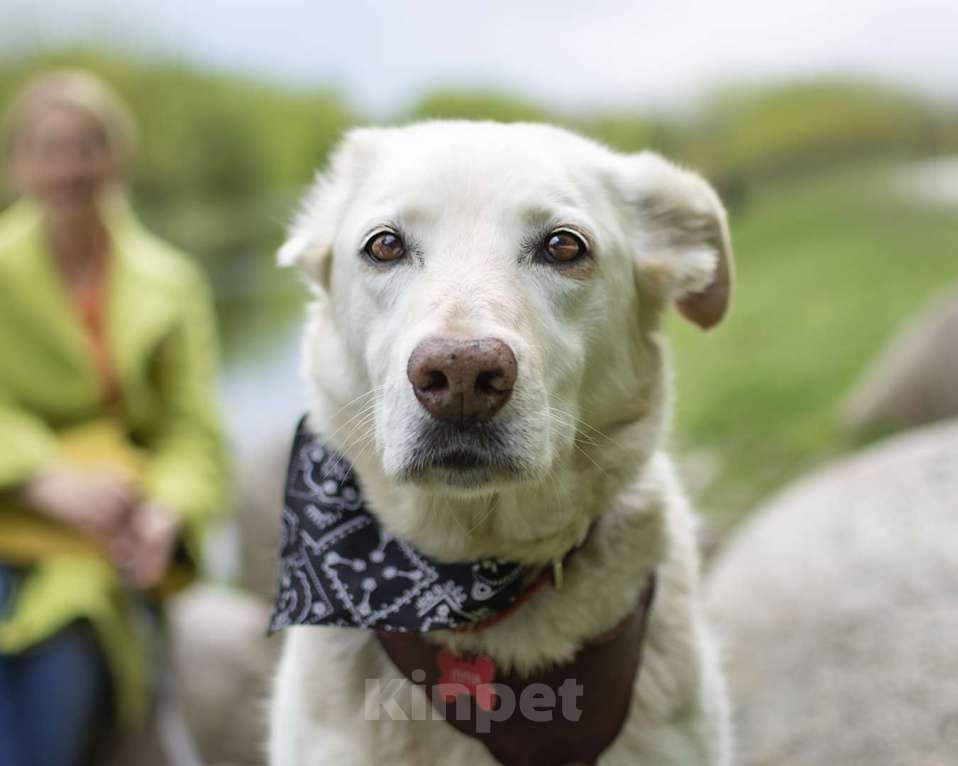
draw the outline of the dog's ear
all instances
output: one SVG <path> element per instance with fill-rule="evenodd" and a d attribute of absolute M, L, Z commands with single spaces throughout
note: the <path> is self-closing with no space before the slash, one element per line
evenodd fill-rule
<path fill-rule="evenodd" d="M 325 291 L 329 286 L 332 268 L 332 253 L 340 222 L 356 184 L 368 163 L 373 129 L 355 129 L 348 132 L 331 155 L 327 167 L 317 174 L 314 184 L 301 203 L 286 241 L 278 250 L 277 259 L 280 266 L 299 268 L 315 287 Z"/>
<path fill-rule="evenodd" d="M 681 169 L 653 152 L 643 152 L 628 158 L 626 173 L 627 199 L 634 226 L 628 230 L 636 233 L 635 260 L 636 276 L 640 290 L 651 291 L 669 301 L 675 301 L 682 315 L 704 329 L 711 328 L 720 322 L 728 309 L 733 275 L 733 259 L 725 211 L 716 193 L 708 183 L 695 173 Z"/>

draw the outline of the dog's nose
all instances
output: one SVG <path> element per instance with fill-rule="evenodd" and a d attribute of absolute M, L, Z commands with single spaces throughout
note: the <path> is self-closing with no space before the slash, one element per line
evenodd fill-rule
<path fill-rule="evenodd" d="M 491 419 L 510 399 L 517 377 L 517 361 L 511 348 L 501 340 L 493 338 L 465 339 L 434 337 L 422 341 L 413 351 L 407 364 L 407 376 L 419 401 L 426 410 L 437 419 L 464 427 Z"/>

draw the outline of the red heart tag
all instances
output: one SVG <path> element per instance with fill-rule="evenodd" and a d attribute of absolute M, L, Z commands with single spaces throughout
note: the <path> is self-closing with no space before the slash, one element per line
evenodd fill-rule
<path fill-rule="evenodd" d="M 495 674 L 495 664 L 491 657 L 480 655 L 471 660 L 459 656 L 446 649 L 442 649 L 436 658 L 440 676 L 436 691 L 442 699 L 448 701 L 462 694 L 468 694 L 476 699 L 477 706 L 486 711 L 491 711 L 495 705 L 496 693 L 492 684 Z"/>

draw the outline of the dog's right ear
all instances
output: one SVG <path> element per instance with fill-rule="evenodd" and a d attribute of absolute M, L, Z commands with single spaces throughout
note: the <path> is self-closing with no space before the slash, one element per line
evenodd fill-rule
<path fill-rule="evenodd" d="M 675 303 L 681 314 L 704 330 L 720 323 L 727 311 L 733 279 L 734 265 L 725 210 L 716 193 L 706 181 L 694 173 L 679 167 L 651 151 L 629 156 L 625 164 L 628 207 L 636 236 L 635 259 L 637 281 L 641 287 Z"/>
<path fill-rule="evenodd" d="M 369 162 L 374 129 L 353 129 L 347 133 L 331 155 L 327 167 L 317 174 L 314 184 L 302 201 L 286 241 L 277 252 L 277 261 L 280 266 L 298 268 L 307 278 L 313 287 L 324 291 L 328 289 L 331 279 L 333 250 L 340 223 L 358 179 Z"/>

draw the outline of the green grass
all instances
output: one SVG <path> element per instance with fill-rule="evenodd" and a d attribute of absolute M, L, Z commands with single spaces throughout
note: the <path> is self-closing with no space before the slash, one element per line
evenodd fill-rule
<path fill-rule="evenodd" d="M 842 433 L 837 420 L 837 404 L 906 316 L 923 306 L 936 291 L 958 281 L 958 214 L 952 209 L 906 203 L 895 194 L 887 168 L 859 168 L 778 183 L 753 191 L 746 209 L 732 212 L 733 243 L 738 267 L 731 313 L 724 324 L 705 336 L 676 318 L 668 323 L 678 372 L 674 440 L 679 455 L 703 452 L 718 458 L 718 472 L 697 501 L 721 527 L 739 520 L 759 499 L 804 471 L 855 445 L 852 438 Z"/>

